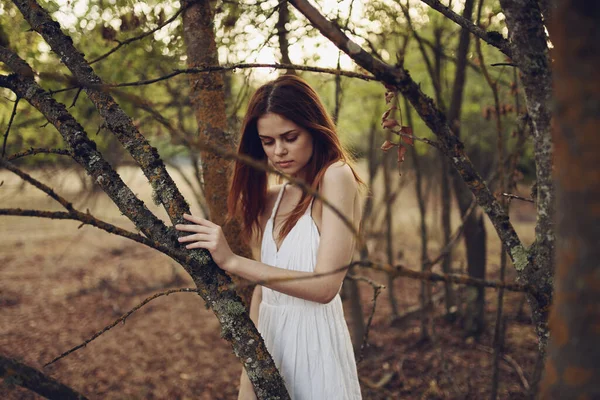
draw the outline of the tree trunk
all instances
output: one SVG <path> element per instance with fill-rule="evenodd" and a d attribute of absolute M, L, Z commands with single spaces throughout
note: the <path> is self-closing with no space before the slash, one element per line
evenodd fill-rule
<path fill-rule="evenodd" d="M 190 98 L 198 126 L 198 143 L 201 150 L 203 142 L 232 152 L 236 150 L 235 135 L 228 132 L 224 85 L 224 73 L 215 71 L 210 73 L 189 74 Z M 233 253 L 252 259 L 251 249 L 242 239 L 240 224 L 236 219 L 225 225 L 227 213 L 227 198 L 229 189 L 232 164 L 232 160 L 227 160 L 209 151 L 201 151 L 202 175 L 204 193 L 207 203 L 211 220 L 218 225 L 222 225 L 229 244 Z M 219 65 L 213 26 L 213 16 L 209 0 L 190 0 L 183 14 L 183 29 L 186 46 L 188 68 L 194 68 L 209 65 Z M 248 308 L 253 291 L 253 286 L 245 286 L 238 291 Z M 236 283 L 241 281 L 235 278 Z"/>
<path fill-rule="evenodd" d="M 390 165 L 393 161 L 394 152 L 387 152 L 383 158 L 384 189 L 385 205 L 385 221 L 386 243 L 386 256 L 388 264 L 394 265 L 393 232 L 393 220 L 391 199 L 392 195 L 391 188 Z M 394 283 L 394 277 L 390 274 L 388 274 L 388 291 L 389 299 L 392 311 L 392 319 L 398 316 L 399 314 Z"/>
<path fill-rule="evenodd" d="M 465 226 L 463 234 L 467 255 L 467 273 L 476 278 L 485 278 L 486 263 L 486 235 L 483 218 L 476 209 L 464 222 Z M 460 137 L 460 117 L 462 106 L 464 88 L 466 83 L 466 74 L 467 58 L 470 42 L 470 32 L 462 27 L 457 50 L 457 60 L 455 76 L 448 117 L 455 136 Z M 466 290 L 466 302 L 463 323 L 467 335 L 479 336 L 484 330 L 485 326 L 484 314 L 485 302 L 485 289 L 469 287 Z M 456 170 L 451 169 L 451 173 L 454 191 L 460 212 L 463 219 L 473 200 L 473 195 Z M 474 7 L 474 0 L 467 0 L 462 15 L 466 19 L 471 20 Z"/>
<path fill-rule="evenodd" d="M 276 25 L 278 39 L 281 56 L 281 63 L 286 64 L 291 64 L 291 61 L 289 57 L 289 48 L 288 33 L 286 25 L 290 20 L 290 15 L 288 7 L 287 1 L 280 1 L 278 9 L 278 19 Z M 296 74 L 295 70 L 291 69 L 287 69 L 285 73 L 288 74 Z"/>
<path fill-rule="evenodd" d="M 554 48 L 556 119 L 553 125 L 553 138 L 556 145 L 556 168 L 554 172 L 557 198 L 557 226 L 556 289 L 550 322 L 551 335 L 541 394 L 541 399 L 600 399 L 600 271 L 598 265 L 600 258 L 600 174 L 598 162 L 600 111 L 600 31 L 598 23 L 600 19 L 600 8 L 598 4 L 571 0 L 558 0 L 555 16 L 549 27 Z"/>
<path fill-rule="evenodd" d="M 536 202 L 536 240 L 532 246 L 530 258 L 533 262 L 526 269 L 519 271 L 523 282 L 534 283 L 539 293 L 535 297 L 530 295 L 528 299 L 532 307 L 532 318 L 535 323 L 541 351 L 544 352 L 549 334 L 547 324 L 548 312 L 552 299 L 552 290 L 555 240 L 553 223 L 554 207 L 554 192 L 552 178 L 552 160 L 553 146 L 550 128 L 551 113 L 550 104 L 552 97 L 552 79 L 546 34 L 542 19 L 542 13 L 537 0 L 499 0 L 505 15 L 513 52 L 513 57 L 520 70 L 527 103 L 527 109 L 534 125 L 534 151 L 536 170 L 537 197 Z"/>

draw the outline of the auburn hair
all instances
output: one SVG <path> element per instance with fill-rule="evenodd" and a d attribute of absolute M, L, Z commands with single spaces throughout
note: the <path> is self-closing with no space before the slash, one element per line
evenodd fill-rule
<path fill-rule="evenodd" d="M 310 133 L 313 139 L 313 154 L 305 168 L 305 182 L 316 191 L 328 166 L 338 161 L 343 161 L 350 166 L 357 182 L 363 185 L 352 164 L 352 159 L 340 143 L 333 120 L 329 116 L 317 94 L 307 82 L 294 75 L 283 75 L 257 89 L 250 101 L 242 125 L 238 154 L 249 156 L 266 164 L 268 160 L 259 137 L 257 126 L 258 119 L 268 113 L 274 113 L 293 122 Z M 261 231 L 259 217 L 264 211 L 267 195 L 267 172 L 252 167 L 236 159 L 234 166 L 232 179 L 228 199 L 228 210 L 229 218 L 239 218 L 242 225 L 243 238 L 249 239 L 253 233 Z M 284 223 L 279 233 L 279 239 L 285 237 L 308 208 L 312 196 L 303 192 L 300 200 Z"/>

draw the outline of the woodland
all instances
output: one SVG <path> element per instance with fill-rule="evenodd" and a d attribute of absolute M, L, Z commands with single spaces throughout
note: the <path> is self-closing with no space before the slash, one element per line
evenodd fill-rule
<path fill-rule="evenodd" d="M 283 381 L 246 309 L 255 283 L 225 274 L 204 250 L 185 251 L 179 244 L 173 224 L 182 223 L 184 212 L 205 216 L 222 227 L 234 253 L 251 257 L 258 250 L 243 240 L 237 220 L 225 221 L 231 164 L 236 159 L 318 195 L 308 185 L 256 161 L 236 155 L 239 128 L 249 97 L 259 85 L 282 74 L 298 74 L 316 89 L 336 123 L 341 140 L 350 151 L 367 186 L 357 249 L 341 291 L 355 353 L 363 399 L 600 399 L 600 173 L 596 157 L 600 142 L 596 129 L 600 118 L 600 4 L 571 0 L 336 0 L 150 1 L 124 0 L 1 0 L 0 5 L 0 361 L 0 397 L 11 399 L 131 398 L 236 399 L 241 368 L 246 369 L 258 399 L 289 399 Z"/>

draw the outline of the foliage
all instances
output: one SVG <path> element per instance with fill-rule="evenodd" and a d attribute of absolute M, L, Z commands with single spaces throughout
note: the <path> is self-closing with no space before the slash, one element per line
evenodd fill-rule
<path fill-rule="evenodd" d="M 42 1 L 70 35 L 88 60 L 94 60 L 122 41 L 157 27 L 181 7 L 180 2 L 141 2 L 118 0 L 73 1 Z M 352 5 L 352 13 L 348 21 L 348 33 L 361 45 L 374 51 L 386 62 L 403 62 L 426 93 L 433 97 L 433 86 L 421 53 L 398 3 L 389 0 Z M 277 1 L 216 2 L 215 26 L 221 63 L 277 62 L 279 55 L 275 30 Z M 171 157 L 182 153 L 183 148 L 168 146 L 168 140 L 155 138 L 172 135 L 149 114 L 148 108 L 158 111 L 178 131 L 190 136 L 195 134 L 195 123 L 186 94 L 188 87 L 186 75 L 179 76 L 149 85 L 117 88 L 113 94 L 146 136 L 160 144 L 161 153 Z M 157 77 L 186 66 L 181 19 L 177 19 L 148 37 L 131 43 L 94 65 L 95 70 L 109 83 L 131 82 Z M 493 104 L 492 94 L 483 77 L 475 68 L 479 62 L 472 46 L 468 61 L 474 65 L 468 71 L 461 127 L 468 152 L 483 160 L 494 159 L 496 134 L 490 110 Z M 364 139 L 372 123 L 384 112 L 383 85 L 342 77 L 343 97 L 338 125 L 343 141 L 358 155 L 365 155 L 367 143 Z M 0 5 L 0 22 L 13 48 L 40 73 L 40 82 L 45 88 L 58 89 L 70 86 L 69 73 L 38 35 L 31 32 L 12 3 Z M 458 43 L 458 27 L 421 3 L 409 4 L 412 23 L 424 42 L 433 43 L 435 30 L 441 29 L 442 52 L 449 58 L 442 58 L 442 97 L 449 100 L 454 72 L 452 58 Z M 328 45 L 296 10 L 292 10 L 289 28 L 290 56 L 293 63 L 334 67 Z M 61 139 L 51 127 L 39 128 L 46 121 L 22 101 L 8 143 L 9 154 L 27 147 L 61 147 Z M 281 72 L 263 70 L 241 70 L 228 74 L 227 87 L 231 129 L 236 129 L 250 95 L 258 85 Z M 88 133 L 100 132 L 95 138 L 104 153 L 109 152 L 113 163 L 125 162 L 127 158 L 111 136 L 102 130 L 100 120 L 85 95 L 81 95 L 72 111 Z M 501 101 L 508 105 L 504 120 L 507 133 L 515 130 L 517 119 L 514 104 L 514 87 L 512 67 L 491 67 L 493 79 L 498 79 Z M 316 87 L 329 110 L 335 109 L 335 77 L 303 72 L 303 77 Z M 496 3 L 483 10 L 490 30 L 504 30 L 503 15 L 496 12 L 499 7 Z M 482 46 L 486 64 L 506 61 L 500 52 L 488 46 Z M 349 14 L 322 4 L 325 14 L 331 19 L 343 23 Z M 416 119 L 413 129 L 416 136 L 434 139 L 422 120 Z M 0 109 L 0 120 L 5 128 L 12 109 L 12 103 L 4 101 Z M 71 90 L 55 94 L 56 99 L 68 105 L 72 103 L 77 91 Z M 532 174 L 532 151 L 528 143 L 522 170 Z M 60 160 L 60 156 L 48 155 L 29 159 L 30 163 Z M 419 142 L 416 147 L 420 155 L 435 150 Z M 342 68 L 356 69 L 343 55 Z M 406 39 L 408 44 L 403 55 L 398 53 Z M 429 45 L 426 51 L 431 59 L 435 54 Z M 171 138 L 174 144 L 180 143 L 179 138 Z M 379 135 L 382 140 L 385 135 L 382 128 Z M 520 108 L 525 108 L 521 95 Z"/>

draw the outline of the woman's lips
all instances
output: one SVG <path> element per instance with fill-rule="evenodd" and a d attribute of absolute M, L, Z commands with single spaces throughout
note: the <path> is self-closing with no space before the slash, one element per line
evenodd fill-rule
<path fill-rule="evenodd" d="M 283 162 L 277 162 L 277 165 L 282 168 L 287 168 L 291 166 L 293 162 L 294 161 L 287 161 Z"/>

